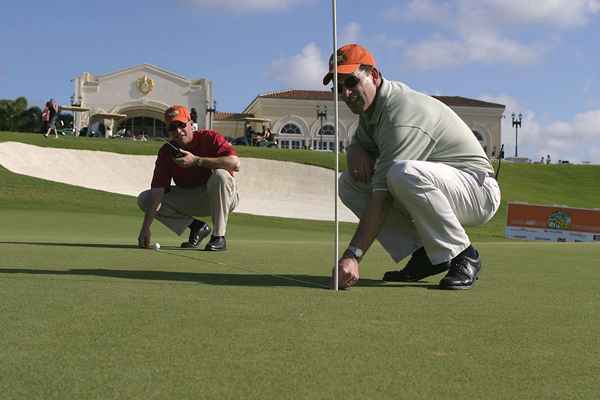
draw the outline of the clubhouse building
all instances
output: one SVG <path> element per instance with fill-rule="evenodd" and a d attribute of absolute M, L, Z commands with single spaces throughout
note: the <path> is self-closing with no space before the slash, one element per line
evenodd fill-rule
<path fill-rule="evenodd" d="M 87 72 L 75 78 L 72 105 L 81 107 L 90 111 L 73 113 L 76 133 L 85 127 L 108 137 L 124 132 L 130 135 L 144 135 L 148 137 L 166 136 L 166 129 L 163 117 L 164 112 L 171 104 L 181 104 L 197 111 L 199 128 L 211 128 L 230 138 L 243 136 L 248 123 L 259 133 L 263 126 L 271 128 L 280 148 L 333 150 L 335 146 L 333 94 L 329 91 L 291 90 L 272 92 L 259 95 L 241 112 L 224 112 L 216 110 L 211 80 L 205 79 L 190 79 L 153 65 L 143 64 L 107 74 L 95 76 Z M 501 144 L 501 118 L 506 106 L 464 97 L 433 96 L 449 106 L 465 121 L 490 157 L 497 157 Z M 339 125 L 340 149 L 346 148 L 358 124 L 358 117 L 349 110 L 344 103 L 339 102 Z"/>

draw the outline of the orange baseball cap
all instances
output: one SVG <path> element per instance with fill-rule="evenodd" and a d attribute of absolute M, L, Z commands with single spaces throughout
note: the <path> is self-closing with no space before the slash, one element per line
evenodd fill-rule
<path fill-rule="evenodd" d="M 188 109 L 184 106 L 180 105 L 173 105 L 165 111 L 165 119 L 167 124 L 171 123 L 175 121 L 186 123 L 190 121 L 191 119 Z"/>
<path fill-rule="evenodd" d="M 361 65 L 367 65 L 376 67 L 376 61 L 372 54 L 365 48 L 357 44 L 348 44 L 341 47 L 337 51 L 337 73 L 349 74 L 353 72 Z M 323 84 L 326 85 L 332 80 L 333 76 L 334 60 L 332 55 L 329 61 L 329 71 L 323 79 Z"/>

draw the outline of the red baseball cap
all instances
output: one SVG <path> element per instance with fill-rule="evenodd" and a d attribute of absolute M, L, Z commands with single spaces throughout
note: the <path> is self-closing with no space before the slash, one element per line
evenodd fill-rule
<path fill-rule="evenodd" d="M 184 106 L 180 105 L 174 105 L 170 107 L 165 111 L 165 119 L 167 124 L 171 123 L 175 121 L 186 123 L 190 121 L 191 119 L 188 109 Z"/>
<path fill-rule="evenodd" d="M 348 44 L 341 47 L 337 50 L 337 73 L 348 74 L 352 73 L 361 65 L 367 65 L 376 67 L 376 61 L 372 54 L 363 46 L 356 44 Z M 333 76 L 334 60 L 332 55 L 329 61 L 329 71 L 323 79 L 323 84 L 326 85 L 332 80 Z"/>

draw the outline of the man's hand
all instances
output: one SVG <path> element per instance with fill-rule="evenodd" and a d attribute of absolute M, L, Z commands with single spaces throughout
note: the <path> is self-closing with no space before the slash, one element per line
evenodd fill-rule
<path fill-rule="evenodd" d="M 138 239 L 138 246 L 139 248 L 143 248 L 145 249 L 150 248 L 151 234 L 150 229 L 148 228 L 142 227 L 139 234 Z"/>
<path fill-rule="evenodd" d="M 196 159 L 197 157 L 195 156 L 190 152 L 183 149 L 178 150 L 184 155 L 181 157 L 175 158 L 174 161 L 177 165 L 182 167 L 187 168 L 194 166 L 196 163 Z"/>
<path fill-rule="evenodd" d="M 373 173 L 374 166 L 374 162 L 366 151 L 361 147 L 357 145 L 350 146 L 347 153 L 348 168 L 353 180 L 367 184 Z"/>
<path fill-rule="evenodd" d="M 337 266 L 339 273 L 338 280 L 338 287 L 341 289 L 345 289 L 349 288 L 355 284 L 359 279 L 359 263 L 355 258 L 351 257 L 342 257 L 338 262 L 338 266 Z M 335 268 L 332 272 L 330 288 L 335 289 Z"/>

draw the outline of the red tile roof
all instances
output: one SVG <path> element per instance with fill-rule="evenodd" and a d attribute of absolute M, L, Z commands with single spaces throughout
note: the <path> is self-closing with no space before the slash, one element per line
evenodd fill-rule
<path fill-rule="evenodd" d="M 279 91 L 269 92 L 265 94 L 258 96 L 260 98 L 283 98 L 288 99 L 311 100 L 328 100 L 333 101 L 333 95 L 331 91 L 302 90 L 287 90 L 283 91 Z"/>
<path fill-rule="evenodd" d="M 286 90 L 284 91 L 279 91 L 271 92 L 258 96 L 260 98 L 272 98 L 287 99 L 333 101 L 333 95 L 331 91 L 301 90 Z M 505 108 L 505 106 L 501 104 L 488 102 L 480 100 L 457 96 L 431 96 L 441 101 L 449 106 L 465 106 L 476 107 L 499 108 Z"/>
<path fill-rule="evenodd" d="M 215 112 L 213 117 L 215 121 L 242 121 L 244 118 L 249 117 L 254 117 L 254 114 L 250 113 L 243 113 L 223 112 Z"/>

